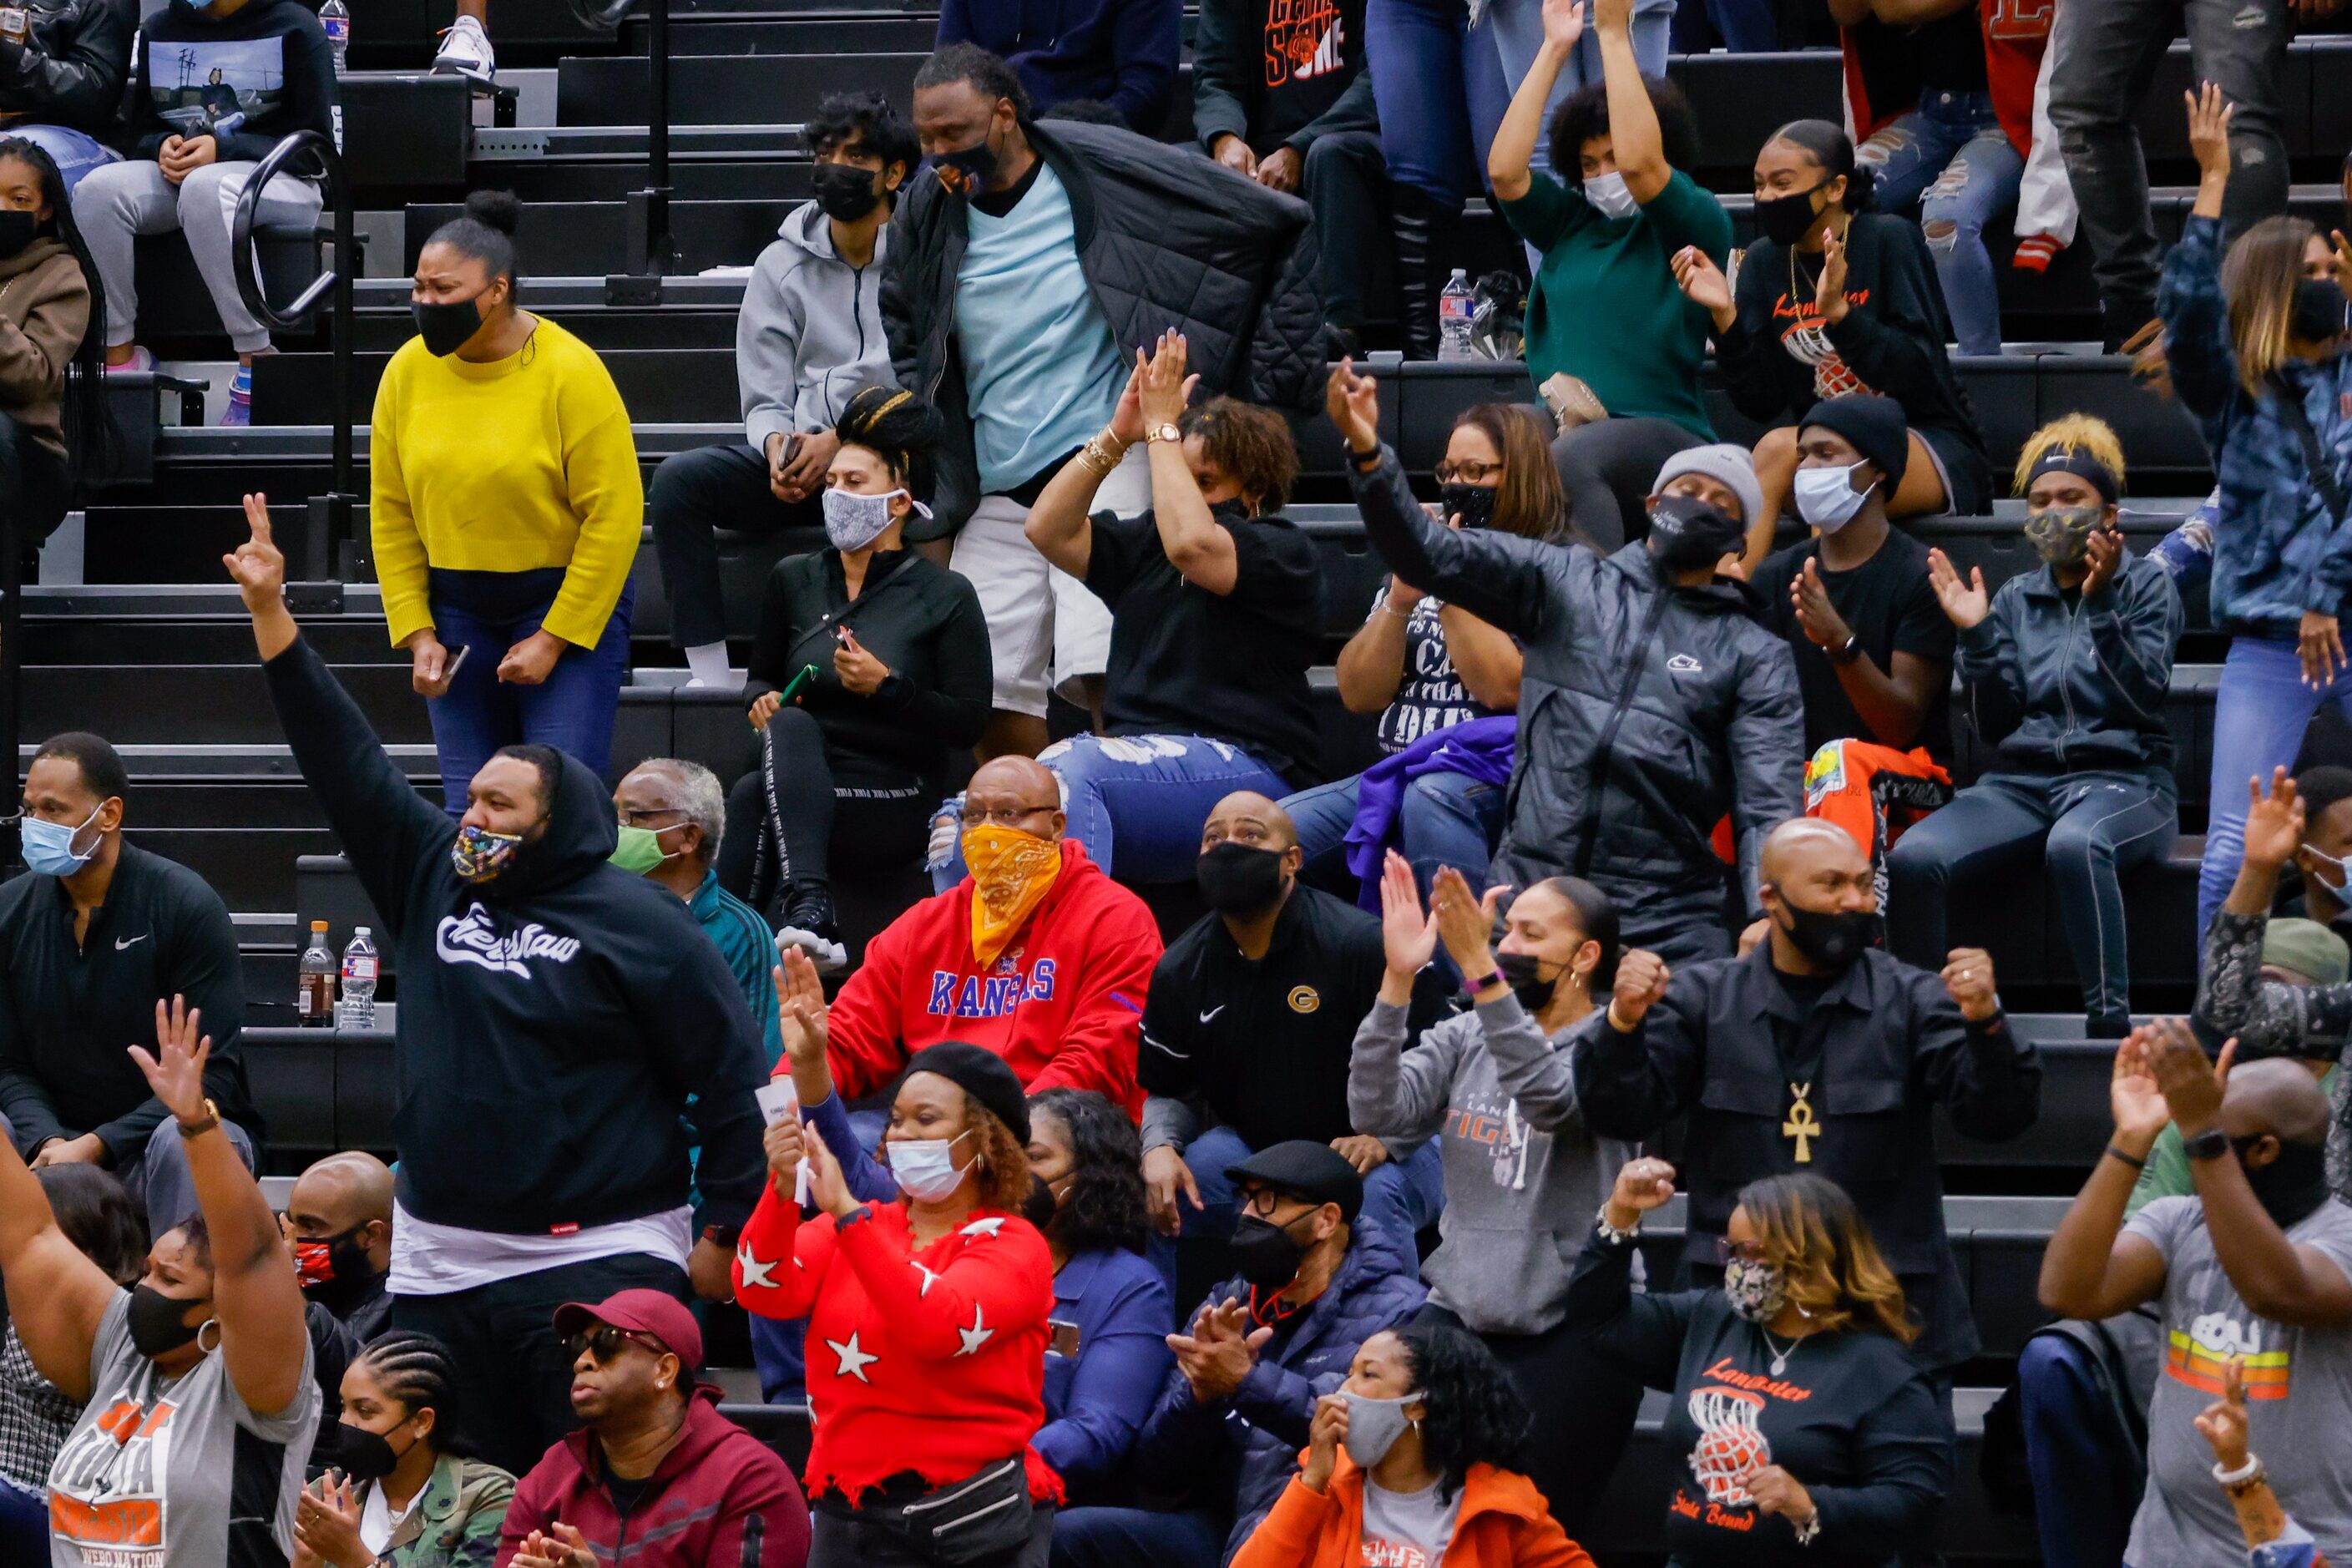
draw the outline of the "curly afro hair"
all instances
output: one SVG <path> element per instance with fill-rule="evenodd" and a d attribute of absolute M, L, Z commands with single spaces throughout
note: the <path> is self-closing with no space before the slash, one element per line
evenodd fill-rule
<path fill-rule="evenodd" d="M 1570 96 L 1553 111 L 1547 134 L 1552 171 L 1573 189 L 1580 176 L 1581 148 L 1589 138 L 1610 135 L 1606 87 L 1595 81 Z M 1663 152 L 1667 163 L 1674 169 L 1688 171 L 1696 165 L 1701 143 L 1696 114 L 1682 89 L 1665 77 L 1643 77 L 1659 122 Z"/>
<path fill-rule="evenodd" d="M 1471 1466 L 1483 1462 L 1503 1468 L 1524 1469 L 1523 1449 L 1533 1418 L 1507 1371 L 1481 1340 L 1465 1328 L 1443 1321 L 1415 1321 L 1391 1331 L 1402 1344 L 1424 1410 L 1421 1429 L 1424 1459 L 1440 1473 L 1440 1500 L 1450 1501 L 1459 1493 Z"/>

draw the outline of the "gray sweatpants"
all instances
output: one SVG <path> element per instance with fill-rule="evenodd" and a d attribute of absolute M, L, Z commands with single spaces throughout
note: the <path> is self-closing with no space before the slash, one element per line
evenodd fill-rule
<path fill-rule="evenodd" d="M 155 1128 L 136 1158 L 126 1163 L 118 1159 L 112 1172 L 126 1186 L 133 1202 L 146 1208 L 151 1238 L 160 1237 L 199 1213 L 189 1162 L 174 1120 L 168 1116 Z M 223 1128 L 249 1172 L 256 1166 L 256 1153 L 249 1135 L 238 1125 L 224 1121 Z M 29 1161 L 35 1151 L 22 1147 L 7 1117 L 0 1114 L 0 1136 L 19 1146 L 20 1154 Z"/>
<path fill-rule="evenodd" d="M 134 237 L 184 228 L 195 263 L 237 353 L 244 355 L 268 347 L 269 331 L 248 312 L 240 297 L 232 265 L 231 228 L 237 203 L 256 165 L 250 163 L 211 163 L 191 173 L 178 187 L 171 184 L 154 161 L 131 161 L 101 167 L 84 176 L 72 195 L 74 215 L 98 268 L 107 300 L 106 343 L 112 348 L 133 341 L 137 310 L 134 268 Z M 304 226 L 314 222 L 322 206 L 322 195 L 313 184 L 289 175 L 273 177 L 257 206 L 256 226 Z"/>

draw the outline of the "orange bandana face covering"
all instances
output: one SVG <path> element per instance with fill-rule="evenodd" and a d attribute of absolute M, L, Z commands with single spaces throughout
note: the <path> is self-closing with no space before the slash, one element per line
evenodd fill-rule
<path fill-rule="evenodd" d="M 971 910 L 973 952 L 981 965 L 992 964 L 1055 882 L 1064 863 L 1059 844 L 1005 826 L 984 825 L 966 829 L 961 839 L 965 861 L 975 883 Z"/>

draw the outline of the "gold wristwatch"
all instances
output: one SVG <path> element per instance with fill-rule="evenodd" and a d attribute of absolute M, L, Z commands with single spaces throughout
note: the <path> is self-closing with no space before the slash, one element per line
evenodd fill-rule
<path fill-rule="evenodd" d="M 193 1123 L 175 1120 L 175 1124 L 183 1139 L 194 1139 L 218 1127 L 219 1121 L 216 1103 L 208 1096 L 204 1102 L 205 1113 L 204 1120 Z"/>
<path fill-rule="evenodd" d="M 1169 422 L 1148 427 L 1145 434 L 1147 442 L 1161 442 L 1181 443 L 1182 437 L 1179 426 L 1172 422 Z"/>

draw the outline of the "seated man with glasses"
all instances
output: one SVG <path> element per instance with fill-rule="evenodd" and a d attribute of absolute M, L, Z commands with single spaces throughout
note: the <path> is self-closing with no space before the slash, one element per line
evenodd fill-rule
<path fill-rule="evenodd" d="M 887 1087 L 915 1051 L 950 1038 L 982 1046 L 1005 1058 L 1029 1095 L 1055 1087 L 1097 1091 L 1139 1115 L 1137 1062 L 1139 1029 L 1152 972 L 1163 950 L 1157 924 L 1140 898 L 1108 878 L 1077 840 L 1065 837 L 1066 820 L 1058 782 L 1049 769 L 1026 757 L 1006 756 L 981 765 L 967 788 L 961 825 L 961 858 L 968 873 L 953 888 L 914 905 L 868 943 L 863 961 L 822 1017 L 831 1073 L 840 1094 L 856 1100 Z"/>
<path fill-rule="evenodd" d="M 552 1324 L 573 1361 L 572 1404 L 584 1426 L 555 1444 L 518 1486 L 505 1520 L 497 1562 L 520 1568 L 571 1568 L 582 1562 L 611 1563 L 625 1552 L 632 1568 L 803 1568 L 812 1534 L 807 1502 L 783 1459 L 718 1410 L 719 1389 L 694 1382 L 704 1349 L 692 1310 L 662 1290 L 622 1290 L 597 1305 L 572 1302 L 557 1309 Z"/>

